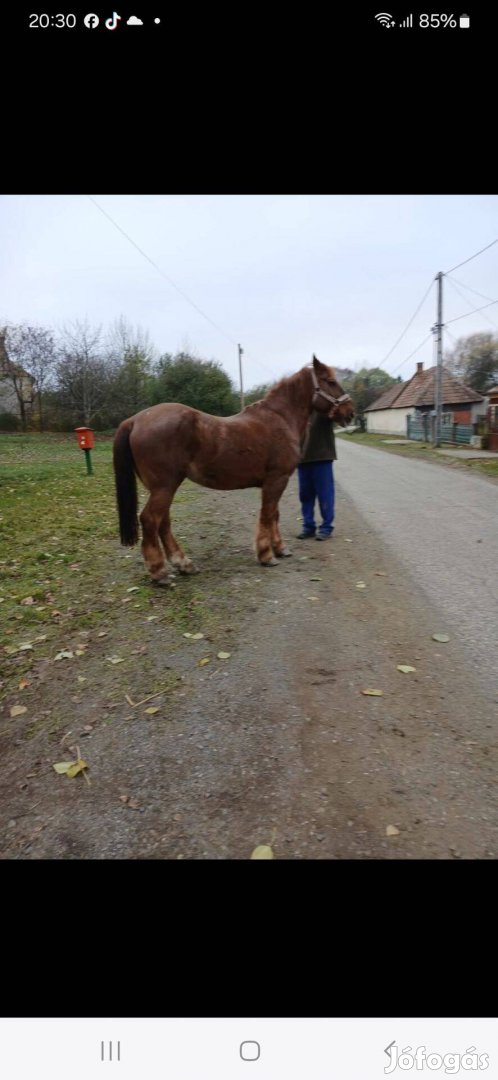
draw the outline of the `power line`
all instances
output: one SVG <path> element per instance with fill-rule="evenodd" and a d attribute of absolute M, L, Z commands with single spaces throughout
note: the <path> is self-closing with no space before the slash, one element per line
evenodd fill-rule
<path fill-rule="evenodd" d="M 485 247 L 481 249 L 472 256 L 453 267 L 449 270 L 444 273 L 446 274 L 450 274 L 456 269 L 472 260 L 498 242 L 498 238 L 497 238 Z"/>
<path fill-rule="evenodd" d="M 446 275 L 447 279 L 458 294 L 467 304 L 471 309 L 470 314 L 482 309 L 475 308 L 470 302 L 458 288 L 454 281 L 450 276 Z M 487 315 L 483 317 L 493 326 L 498 329 L 498 325 L 491 320 Z M 488 297 L 482 297 L 489 300 L 491 299 Z M 483 295 L 477 293 L 477 295 Z M 491 305 L 493 302 L 491 300 Z"/>
<path fill-rule="evenodd" d="M 415 350 L 406 357 L 399 366 L 390 373 L 392 375 L 396 374 L 405 363 L 410 359 L 429 341 L 432 336 L 432 330 L 421 343 L 417 346 Z"/>
<path fill-rule="evenodd" d="M 433 279 L 431 282 L 428 288 L 416 310 L 414 314 L 409 321 L 402 333 L 386 356 L 385 356 L 381 364 L 382 367 L 402 339 L 418 313 L 419 312 L 433 285 Z"/>
<path fill-rule="evenodd" d="M 92 196 L 88 195 L 89 199 L 99 210 L 140 253 L 183 298 L 204 318 L 213 326 L 229 341 L 236 347 L 238 343 L 232 338 L 216 323 L 204 312 L 198 306 L 195 302 L 191 300 L 185 292 L 177 286 L 173 280 L 166 274 L 161 269 L 117 223 L 97 202 Z"/>
<path fill-rule="evenodd" d="M 489 296 L 485 295 L 463 283 L 457 279 L 448 277 L 448 279 L 455 283 L 461 285 L 465 289 L 486 300 L 491 301 L 491 299 Z"/>
<path fill-rule="evenodd" d="M 178 287 L 175 283 L 145 252 L 112 217 L 108 212 L 104 210 L 92 196 L 88 195 L 89 199 L 100 211 L 139 252 L 182 297 L 229 341 L 238 347 L 238 344 L 193 301 L 188 296 L 183 290 Z M 249 356 L 259 367 L 268 372 L 275 378 L 275 374 L 271 369 L 256 358 L 252 352 L 245 350 L 245 354 Z"/>
<path fill-rule="evenodd" d="M 445 331 L 454 343 L 457 344 L 457 340 L 452 333 L 448 330 L 447 325 L 446 323 L 444 326 Z"/>
<path fill-rule="evenodd" d="M 480 308 L 473 309 L 473 311 L 464 314 L 447 321 L 446 326 L 454 322 L 464 318 L 468 317 L 476 312 L 480 312 L 488 307 L 498 303 L 498 300 L 495 300 L 490 303 Z"/>

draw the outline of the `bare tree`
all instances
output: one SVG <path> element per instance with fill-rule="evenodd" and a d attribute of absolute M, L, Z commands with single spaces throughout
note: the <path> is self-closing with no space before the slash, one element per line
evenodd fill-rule
<path fill-rule="evenodd" d="M 120 419 L 125 415 L 130 415 L 144 408 L 149 403 L 151 371 L 156 361 L 156 352 L 150 340 L 149 333 L 138 326 L 134 329 L 125 317 L 121 316 L 112 326 L 108 336 L 108 351 L 109 363 L 112 370 L 113 388 L 113 411 Z"/>
<path fill-rule="evenodd" d="M 23 323 L 18 325 L 7 325 L 0 332 L 0 378 L 9 384 L 17 404 L 23 430 L 25 430 L 32 411 L 34 401 L 36 396 L 39 406 L 40 424 L 43 428 L 43 393 L 49 383 L 53 372 L 55 359 L 55 343 L 51 332 L 44 328 Z"/>
<path fill-rule="evenodd" d="M 109 357 L 114 361 L 122 363 L 129 351 L 134 350 L 138 351 L 150 365 L 154 364 L 157 358 L 156 351 L 150 339 L 149 332 L 138 325 L 134 328 L 128 319 L 123 315 L 114 321 L 109 331 L 107 340 Z"/>
<path fill-rule="evenodd" d="M 453 349 L 445 353 L 445 364 L 454 375 L 461 378 L 470 387 L 483 394 L 498 382 L 498 337 L 489 332 L 482 332 L 458 339 Z"/>
<path fill-rule="evenodd" d="M 106 408 L 110 381 L 110 372 L 107 362 L 101 327 L 91 328 L 87 320 L 83 322 L 77 320 L 71 324 L 64 326 L 60 334 L 59 360 L 57 366 L 58 387 L 63 404 L 70 410 L 74 418 L 89 427 L 94 418 Z"/>

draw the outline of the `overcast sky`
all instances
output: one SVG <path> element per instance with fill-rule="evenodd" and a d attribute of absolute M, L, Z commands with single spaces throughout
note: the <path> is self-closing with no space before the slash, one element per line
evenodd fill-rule
<path fill-rule="evenodd" d="M 217 359 L 238 386 L 237 342 L 242 344 L 245 389 L 294 372 L 310 361 L 313 352 L 326 363 L 355 369 L 378 366 L 405 379 L 411 376 L 419 359 L 427 367 L 433 363 L 433 340 L 407 359 L 429 333 L 436 317 L 436 291 L 434 286 L 405 336 L 386 360 L 438 270 L 448 271 L 498 237 L 498 196 L 462 195 L 93 195 L 97 202 L 174 284 L 164 278 L 85 195 L 5 195 L 0 198 L 0 322 L 31 322 L 55 328 L 76 318 L 107 326 L 121 314 L 148 331 L 159 353 L 189 348 L 204 359 Z M 462 288 L 460 282 L 492 299 L 498 299 L 498 243 L 454 272 L 462 296 L 445 280 L 444 322 L 485 304 L 487 300 Z M 449 325 L 453 339 L 479 331 L 498 332 L 498 305 Z M 444 345 L 454 345 L 447 333 Z"/>

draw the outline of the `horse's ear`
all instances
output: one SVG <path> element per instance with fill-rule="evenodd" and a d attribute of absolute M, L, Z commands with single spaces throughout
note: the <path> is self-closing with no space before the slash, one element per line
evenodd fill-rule
<path fill-rule="evenodd" d="M 316 357 L 317 356 L 313 355 L 313 365 L 316 373 L 322 372 L 327 369 L 326 368 Z"/>

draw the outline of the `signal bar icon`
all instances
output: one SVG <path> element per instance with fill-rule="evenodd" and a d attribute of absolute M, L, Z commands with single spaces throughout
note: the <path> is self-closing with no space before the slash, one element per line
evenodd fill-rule
<path fill-rule="evenodd" d="M 408 28 L 413 27 L 413 16 L 411 13 L 404 21 L 398 25 L 402 28 Z"/>

